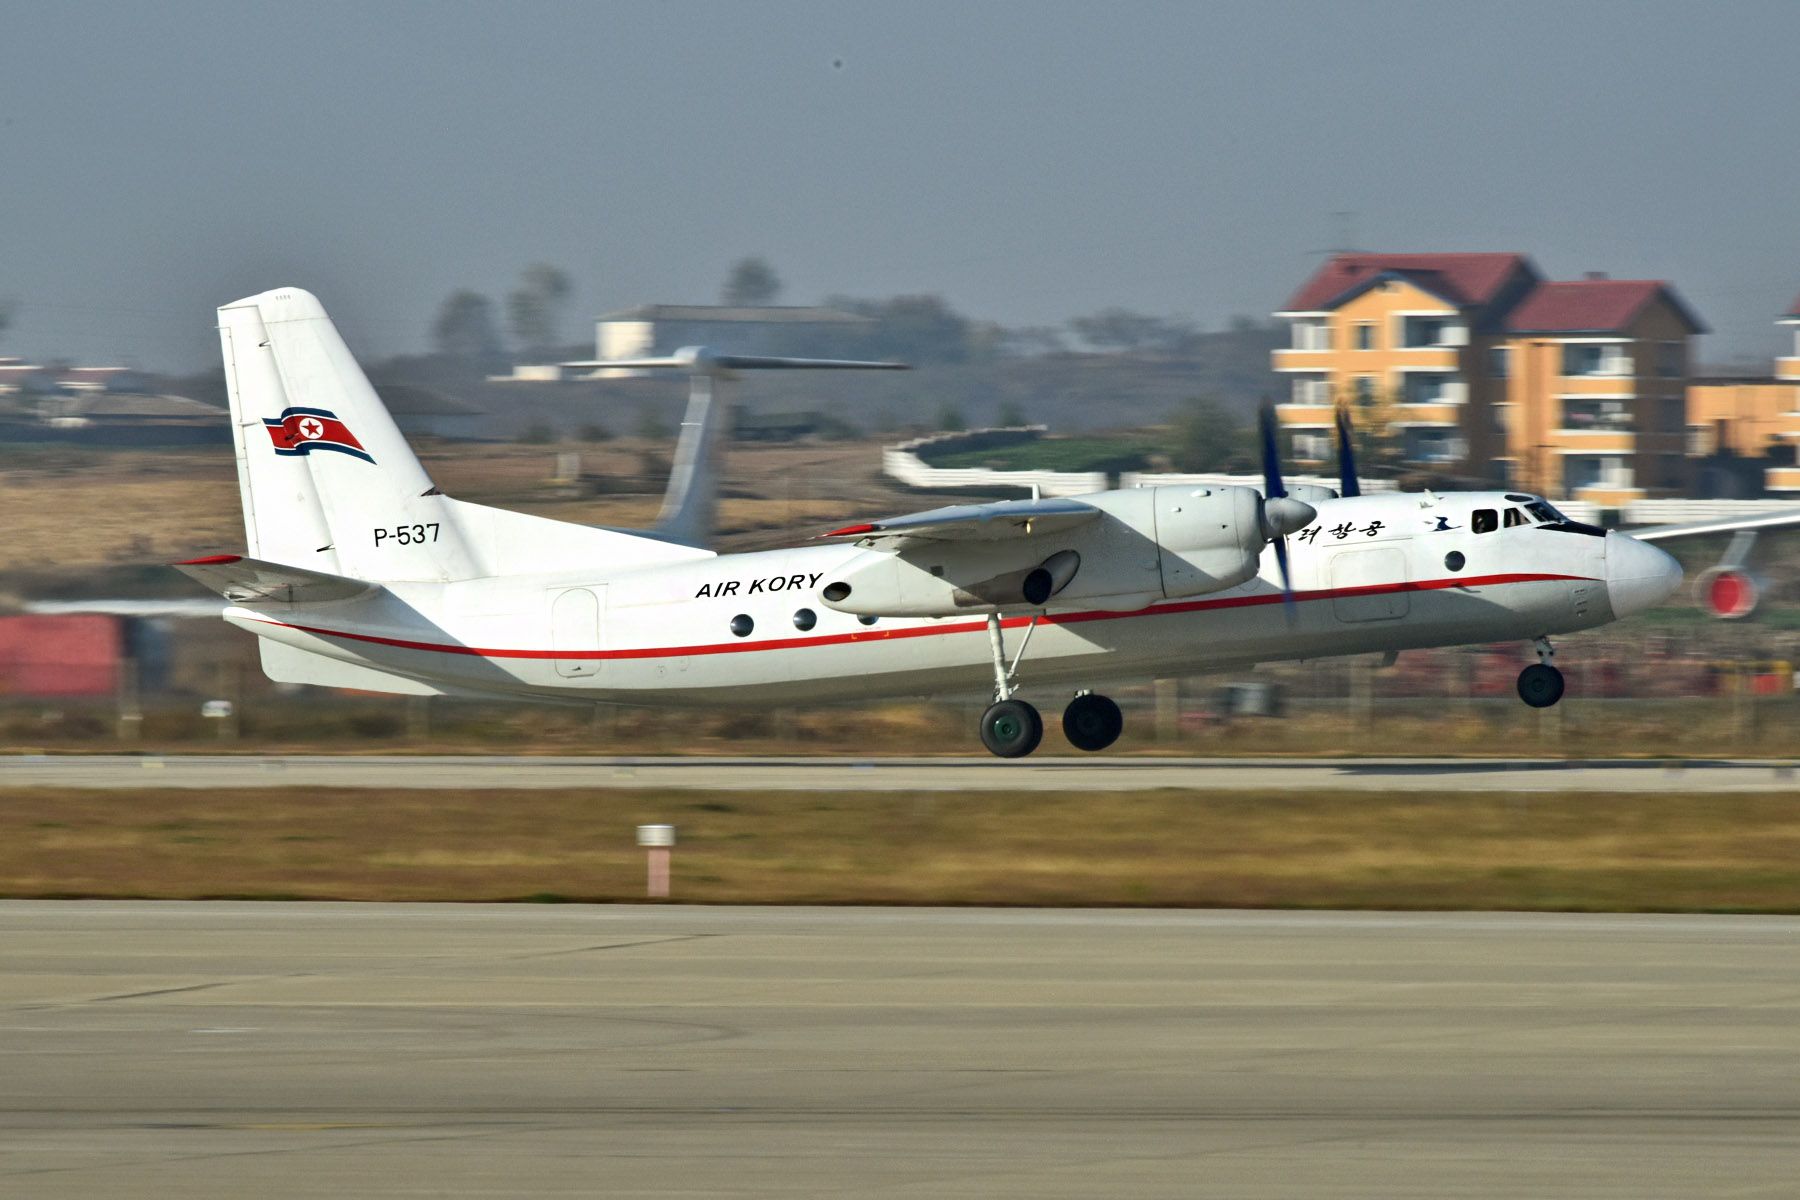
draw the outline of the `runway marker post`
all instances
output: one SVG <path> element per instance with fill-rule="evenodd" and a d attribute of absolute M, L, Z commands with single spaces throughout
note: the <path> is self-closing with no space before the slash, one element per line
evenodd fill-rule
<path fill-rule="evenodd" d="M 658 899 L 668 898 L 670 891 L 670 867 L 673 847 L 676 839 L 675 826 L 667 824 L 649 824 L 637 826 L 637 843 L 647 849 L 647 894 L 649 898 Z"/>

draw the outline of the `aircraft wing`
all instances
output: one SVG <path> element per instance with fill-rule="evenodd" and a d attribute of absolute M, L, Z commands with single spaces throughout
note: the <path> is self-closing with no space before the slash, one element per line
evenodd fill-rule
<path fill-rule="evenodd" d="M 1729 518 L 1691 523 L 1623 529 L 1618 531 L 1638 540 L 1652 542 L 1704 535 L 1745 531 L 1767 531 L 1800 526 L 1800 504 L 1750 516 Z"/>
<path fill-rule="evenodd" d="M 858 542 L 894 548 L 914 542 L 990 541 L 1062 531 L 1099 518 L 1100 510 L 1074 499 L 1044 498 L 944 507 L 868 523 L 848 525 L 819 536 L 820 540 Z"/>
<path fill-rule="evenodd" d="M 380 585 L 368 581 L 235 555 L 216 555 L 173 563 L 175 568 L 234 602 L 272 601 L 277 603 L 304 604 L 351 599 L 377 590 Z"/>

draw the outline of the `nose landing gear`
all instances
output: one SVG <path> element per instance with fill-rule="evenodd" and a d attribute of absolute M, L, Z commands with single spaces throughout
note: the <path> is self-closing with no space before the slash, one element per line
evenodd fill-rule
<path fill-rule="evenodd" d="M 1525 668 L 1518 677 L 1517 690 L 1522 701 L 1533 708 L 1547 708 L 1556 704 L 1564 695 L 1565 683 L 1562 673 L 1553 665 L 1554 649 L 1547 637 L 1538 637 L 1534 643 L 1540 661 Z"/>

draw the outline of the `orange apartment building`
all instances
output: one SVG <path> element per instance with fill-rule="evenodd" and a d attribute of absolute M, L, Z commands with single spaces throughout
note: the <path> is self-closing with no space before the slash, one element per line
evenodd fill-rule
<path fill-rule="evenodd" d="M 1524 255 L 1503 253 L 1459 254 L 1340 254 L 1326 262 L 1276 315 L 1292 323 L 1291 346 L 1274 352 L 1274 369 L 1290 378 L 1290 396 L 1277 409 L 1293 459 L 1323 463 L 1331 458 L 1334 407 L 1350 405 L 1360 427 L 1379 430 L 1399 460 L 1410 465 L 1613 506 L 1682 490 L 1688 485 L 1686 391 L 1691 338 L 1705 329 L 1666 282 L 1589 279 L 1546 282 Z"/>
<path fill-rule="evenodd" d="M 1694 380 L 1689 390 L 1690 453 L 1707 454 L 1724 451 L 1751 458 L 1768 456 L 1778 461 L 1764 470 L 1764 490 L 1775 493 L 1800 493 L 1800 466 L 1796 466 L 1796 452 L 1800 450 L 1800 296 L 1777 323 L 1793 330 L 1794 355 L 1776 358 L 1772 375 L 1756 378 L 1707 378 Z"/>

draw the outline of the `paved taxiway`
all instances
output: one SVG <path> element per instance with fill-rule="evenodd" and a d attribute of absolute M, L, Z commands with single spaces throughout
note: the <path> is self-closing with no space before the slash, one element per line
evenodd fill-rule
<path fill-rule="evenodd" d="M 1203 791 L 1283 790 L 1456 792 L 1461 791 L 1664 793 L 1800 791 L 1793 762 L 1755 761 L 1686 762 L 1429 759 L 1225 759 L 1037 756 L 1019 763 L 981 757 L 933 758 L 814 758 L 459 756 L 20 756 L 0 757 L 0 787 L 169 788 L 341 787 L 404 788 L 668 788 L 706 790 L 1114 791 L 1169 788 Z"/>
<path fill-rule="evenodd" d="M 1787 918 L 928 910 L 0 902 L 0 1196 L 121 1196 L 1096 1197 L 1790 1196 L 1800 1175 L 1800 921 Z"/>

